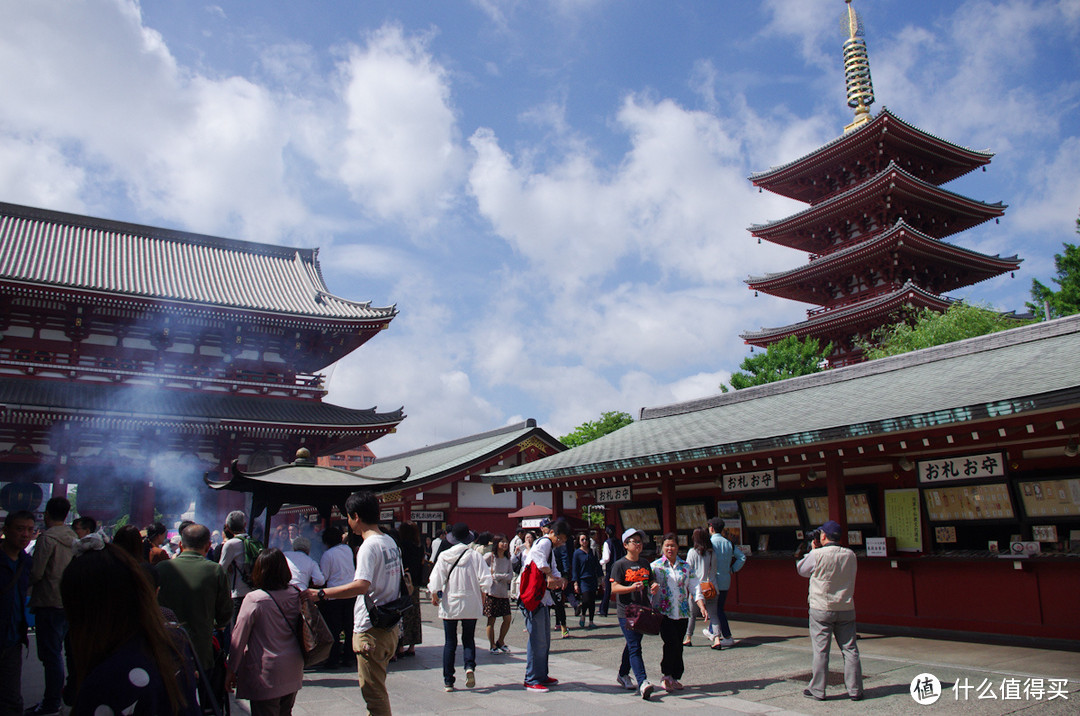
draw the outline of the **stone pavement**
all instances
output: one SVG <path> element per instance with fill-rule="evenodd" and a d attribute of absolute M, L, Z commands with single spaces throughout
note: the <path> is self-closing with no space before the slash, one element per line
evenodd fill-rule
<path fill-rule="evenodd" d="M 1080 651 L 1064 651 L 867 634 L 859 634 L 866 700 L 851 703 L 843 689 L 842 659 L 837 648 L 833 647 L 828 699 L 820 703 L 802 696 L 810 670 L 810 648 L 806 628 L 733 621 L 737 646 L 718 652 L 710 650 L 699 631 L 693 647 L 685 650 L 685 690 L 671 695 L 659 689 L 649 703 L 614 684 L 623 641 L 615 618 L 598 618 L 595 631 L 572 629 L 572 638 L 562 640 L 553 632 L 550 670 L 561 683 L 544 695 L 523 690 L 525 634 L 518 614 L 506 640 L 514 653 L 497 656 L 489 654 L 482 625 L 477 627 L 477 687 L 466 690 L 458 646 L 458 691 L 445 694 L 441 683 L 442 627 L 432 607 L 424 605 L 424 644 L 418 647 L 416 657 L 392 663 L 388 682 L 394 714 L 559 714 L 563 716 L 619 710 L 620 714 L 656 713 L 665 710 L 718 714 L 910 714 L 914 713 L 1072 715 L 1080 713 Z M 354 671 L 307 672 L 294 712 L 299 716 L 326 716 L 366 712 Z M 939 702 L 930 705 L 917 705 L 910 693 L 911 682 L 922 673 L 934 674 L 943 686 Z M 24 698 L 33 704 L 41 694 L 40 664 L 33 653 L 24 665 Z M 660 637 L 645 637 L 645 661 L 652 682 L 659 686 Z M 233 702 L 233 714 L 248 714 L 246 701 Z M 1042 679 L 1044 694 L 1038 696 L 1038 679 Z M 1066 692 L 1051 699 L 1060 686 Z"/>

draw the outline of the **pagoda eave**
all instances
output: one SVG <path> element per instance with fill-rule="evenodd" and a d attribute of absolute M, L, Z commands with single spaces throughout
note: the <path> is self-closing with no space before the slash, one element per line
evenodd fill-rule
<path fill-rule="evenodd" d="M 944 276 L 941 285 L 933 287 L 935 292 L 941 293 L 990 279 L 1018 268 L 1022 260 L 1015 256 L 1009 257 L 992 256 L 940 241 L 906 225 L 902 221 L 887 231 L 863 242 L 826 255 L 792 270 L 750 278 L 745 281 L 752 290 L 803 302 L 824 305 L 834 299 L 814 289 L 824 284 L 842 285 L 842 279 L 851 275 L 853 270 L 862 270 L 869 266 L 900 267 L 892 278 L 902 284 L 900 274 L 906 274 L 910 266 L 914 273 L 921 274 L 933 269 L 936 276 Z"/>
<path fill-rule="evenodd" d="M 307 329 L 340 331 L 383 330 L 398 313 L 396 306 L 368 308 L 369 317 L 331 316 L 284 312 L 219 304 L 212 304 L 146 295 L 124 295 L 86 288 L 27 281 L 0 277 L 0 285 L 13 294 L 56 301 L 72 301 L 119 310 L 147 311 L 151 310 L 196 320 L 220 320 L 233 322 L 250 321 L 263 325 L 291 329 Z"/>
<path fill-rule="evenodd" d="M 856 130 L 845 134 L 792 162 L 764 171 L 751 174 L 749 178 L 753 184 L 777 194 L 808 203 L 815 203 L 828 193 L 828 186 L 817 179 L 837 166 L 856 164 L 868 153 L 934 159 L 939 162 L 939 168 L 932 178 L 934 184 L 941 185 L 990 163 L 994 154 L 961 147 L 913 126 L 883 108 L 875 118 Z"/>
<path fill-rule="evenodd" d="M 860 324 L 881 325 L 881 317 L 890 315 L 901 307 L 928 308 L 943 311 L 954 302 L 950 299 L 932 294 L 910 284 L 899 290 L 880 297 L 858 302 L 839 308 L 819 312 L 805 321 L 780 327 L 764 328 L 758 331 L 739 334 L 746 344 L 766 348 L 770 345 L 789 336 L 816 337 L 829 332 L 839 330 L 848 333 L 856 332 Z"/>
<path fill-rule="evenodd" d="M 885 210 L 890 225 L 901 219 L 909 225 L 937 238 L 948 236 L 1001 216 L 1007 207 L 1003 203 L 990 204 L 977 201 L 942 189 L 913 176 L 893 164 L 870 181 L 788 217 L 771 223 L 751 226 L 749 230 L 753 236 L 781 245 L 813 253 L 823 253 L 836 249 L 825 227 L 845 216 L 856 217 L 874 216 Z M 932 209 L 949 216 L 953 221 L 938 223 L 920 217 L 924 210 L 929 215 Z M 919 209 L 914 217 L 910 215 L 913 208 Z"/>

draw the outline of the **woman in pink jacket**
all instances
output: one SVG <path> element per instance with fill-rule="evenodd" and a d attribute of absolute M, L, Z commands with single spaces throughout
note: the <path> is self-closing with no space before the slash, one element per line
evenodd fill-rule
<path fill-rule="evenodd" d="M 278 548 L 268 548 L 257 557 L 252 572 L 252 579 L 256 588 L 245 597 L 232 631 L 230 655 L 228 661 L 230 691 L 235 685 L 237 698 L 249 699 L 251 716 L 290 715 L 303 678 L 303 657 L 300 649 L 297 628 L 300 604 L 300 592 L 289 585 L 291 574 L 286 558 Z"/>

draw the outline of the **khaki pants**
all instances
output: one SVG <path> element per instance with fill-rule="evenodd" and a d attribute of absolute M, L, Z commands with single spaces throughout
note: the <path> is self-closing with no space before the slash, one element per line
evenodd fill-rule
<path fill-rule="evenodd" d="M 353 634 L 353 648 L 357 655 L 359 684 L 370 716 L 391 716 L 390 702 L 385 683 L 388 663 L 396 651 L 398 639 L 398 630 L 396 626 L 392 630 L 373 628 L 365 632 Z"/>

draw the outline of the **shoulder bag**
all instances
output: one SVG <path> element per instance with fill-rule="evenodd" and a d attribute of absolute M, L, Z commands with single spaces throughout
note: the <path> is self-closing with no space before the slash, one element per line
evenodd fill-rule
<path fill-rule="evenodd" d="M 329 656 L 334 640 L 329 628 L 321 614 L 313 603 L 300 597 L 299 614 L 295 624 L 290 621 L 277 601 L 271 594 L 271 599 L 275 604 L 297 638 L 306 669 L 326 661 Z"/>
<path fill-rule="evenodd" d="M 403 569 L 399 589 L 399 596 L 393 600 L 383 604 L 376 604 L 368 592 L 363 595 L 366 608 L 373 628 L 388 629 L 396 626 L 406 612 L 410 611 L 413 607 L 412 599 L 407 589 Z"/>

